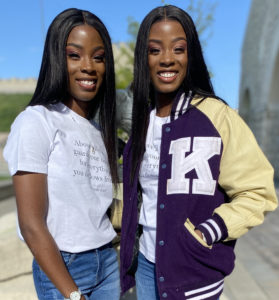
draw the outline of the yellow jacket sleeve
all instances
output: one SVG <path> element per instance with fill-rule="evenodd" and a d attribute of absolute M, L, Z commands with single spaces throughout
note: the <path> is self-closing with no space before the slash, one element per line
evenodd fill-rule
<path fill-rule="evenodd" d="M 228 236 L 226 240 L 236 239 L 247 232 L 251 228 L 262 223 L 266 212 L 275 210 L 278 204 L 274 184 L 274 170 L 266 158 L 259 146 L 253 134 L 246 124 L 241 118 L 236 111 L 225 105 L 220 101 L 213 99 L 206 99 L 197 107 L 207 115 L 221 136 L 223 145 L 223 149 L 220 167 L 219 184 L 224 190 L 229 198 L 229 202 L 222 205 L 213 211 L 222 218 L 228 230 Z"/>

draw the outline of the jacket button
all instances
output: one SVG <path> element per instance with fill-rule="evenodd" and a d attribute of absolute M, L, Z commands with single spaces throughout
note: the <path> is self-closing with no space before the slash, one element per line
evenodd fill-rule
<path fill-rule="evenodd" d="M 159 245 L 161 246 L 165 246 L 163 245 L 165 244 L 163 240 L 161 240 L 160 242 L 159 240 Z"/>
<path fill-rule="evenodd" d="M 164 282 L 164 277 L 162 275 L 160 278 L 159 276 L 159 281 L 162 282 Z"/>
<path fill-rule="evenodd" d="M 165 130 L 166 132 L 170 132 L 171 130 L 171 128 L 170 127 L 166 127 Z"/>
<path fill-rule="evenodd" d="M 166 292 L 165 291 L 162 295 L 163 298 L 167 298 L 167 296 L 168 296 Z"/>
<path fill-rule="evenodd" d="M 160 209 L 164 209 L 165 207 L 165 205 L 164 204 L 160 204 Z"/>
<path fill-rule="evenodd" d="M 162 169 L 165 169 L 167 166 L 164 162 L 162 165 Z"/>

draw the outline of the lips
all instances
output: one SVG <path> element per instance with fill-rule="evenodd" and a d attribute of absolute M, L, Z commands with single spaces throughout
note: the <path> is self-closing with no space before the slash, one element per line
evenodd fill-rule
<path fill-rule="evenodd" d="M 161 81 L 164 81 L 162 82 L 168 83 L 174 81 L 178 75 L 178 72 L 176 71 L 159 71 L 157 74 L 157 75 Z"/>
<path fill-rule="evenodd" d="M 96 88 L 97 80 L 98 79 L 78 79 L 76 80 L 78 84 L 81 88 L 82 88 L 86 90 L 92 90 Z"/>

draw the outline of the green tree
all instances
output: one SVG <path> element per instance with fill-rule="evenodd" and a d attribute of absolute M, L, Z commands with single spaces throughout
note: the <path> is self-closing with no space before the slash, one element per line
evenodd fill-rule
<path fill-rule="evenodd" d="M 195 24 L 202 46 L 205 47 L 208 40 L 212 34 L 212 26 L 214 22 L 214 14 L 217 4 L 217 2 L 213 2 L 207 3 L 203 0 L 188 0 L 188 5 L 185 10 L 187 12 L 190 14 Z"/>
<path fill-rule="evenodd" d="M 129 16 L 127 19 L 128 24 L 128 28 L 127 30 L 130 37 L 129 41 L 126 43 L 121 43 L 115 46 L 114 50 L 115 58 L 116 82 L 116 89 L 125 89 L 131 82 L 133 78 L 133 72 L 134 52 L 136 39 L 140 24 L 134 18 Z"/>

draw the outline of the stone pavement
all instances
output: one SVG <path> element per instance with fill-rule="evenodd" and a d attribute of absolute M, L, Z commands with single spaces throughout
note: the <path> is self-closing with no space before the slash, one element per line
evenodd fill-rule
<path fill-rule="evenodd" d="M 264 224 L 252 230 L 237 242 L 236 251 L 237 260 L 235 269 L 231 275 L 225 280 L 225 288 L 221 300 L 279 300 L 279 243 L 278 239 L 279 227 L 279 210 L 276 211 L 267 216 Z M 16 225 L 15 202 L 14 198 L 4 200 L 0 201 L 0 298 L 7 300 L 33 300 L 37 299 L 32 282 L 31 267 L 32 256 L 24 243 L 19 240 L 16 233 Z M 122 300 L 135 300 L 136 298 L 134 291 L 125 296 Z"/>

